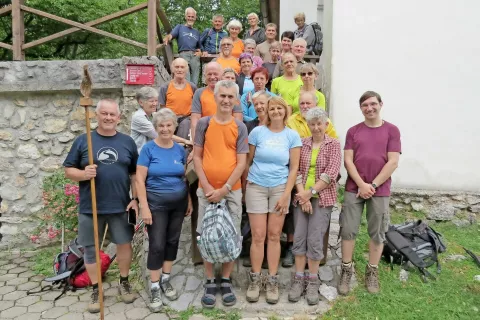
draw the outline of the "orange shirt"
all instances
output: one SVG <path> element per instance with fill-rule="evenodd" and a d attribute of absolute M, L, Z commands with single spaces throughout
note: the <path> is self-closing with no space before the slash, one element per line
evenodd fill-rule
<path fill-rule="evenodd" d="M 219 57 L 215 60 L 222 66 L 223 69 L 230 68 L 232 68 L 238 75 L 240 72 L 240 65 L 237 59 L 232 57 L 233 58 L 228 59 L 224 59 L 224 58 Z"/>
<path fill-rule="evenodd" d="M 239 39 L 233 43 L 232 56 L 233 56 L 238 59 L 240 56 L 244 51 L 244 44 L 242 40 Z"/>
<path fill-rule="evenodd" d="M 216 189 L 223 187 L 231 175 L 237 164 L 237 154 L 244 154 L 248 153 L 248 133 L 245 125 L 240 121 L 233 118 L 231 121 L 225 124 L 219 124 L 213 117 L 209 118 L 206 117 L 199 120 L 197 124 L 195 136 L 195 145 L 203 147 L 203 158 L 202 167 L 209 183 Z M 241 184 L 240 179 L 232 186 L 232 190 L 237 190 L 241 188 Z"/>
<path fill-rule="evenodd" d="M 168 108 L 172 110 L 177 116 L 187 116 L 191 114 L 191 107 L 194 94 L 197 88 L 195 84 L 188 82 L 186 83 L 185 88 L 180 90 L 174 87 L 173 80 L 168 83 L 164 85 L 160 88 L 159 95 L 159 101 L 160 105 L 164 105 Z"/>

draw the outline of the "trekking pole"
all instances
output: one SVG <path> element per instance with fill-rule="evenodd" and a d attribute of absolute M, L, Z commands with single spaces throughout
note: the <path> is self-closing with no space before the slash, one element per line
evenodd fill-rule
<path fill-rule="evenodd" d="M 85 118 L 88 152 L 89 165 L 94 165 L 93 156 L 90 124 L 89 109 L 93 104 L 93 102 L 90 96 L 92 89 L 92 82 L 88 70 L 88 65 L 84 65 L 84 75 L 81 83 L 80 90 L 83 96 L 80 99 L 80 106 L 85 107 Z M 92 208 L 93 218 L 94 234 L 96 257 L 97 275 L 99 295 L 100 311 L 100 320 L 104 320 L 104 312 L 103 289 L 101 273 L 101 263 L 99 250 L 100 250 L 98 227 L 96 194 L 95 183 L 95 178 L 90 178 Z"/>

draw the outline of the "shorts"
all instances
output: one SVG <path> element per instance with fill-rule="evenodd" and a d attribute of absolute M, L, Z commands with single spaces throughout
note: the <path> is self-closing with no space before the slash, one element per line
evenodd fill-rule
<path fill-rule="evenodd" d="M 360 197 L 357 198 L 355 193 L 345 192 L 343 205 L 339 220 L 341 229 L 340 228 L 340 233 L 342 240 L 354 240 L 358 233 L 364 207 L 366 204 L 366 213 L 368 234 L 373 241 L 379 244 L 385 242 L 385 234 L 388 229 L 389 219 L 389 201 L 390 197 L 373 197 L 366 200 Z"/>
<path fill-rule="evenodd" d="M 274 187 L 264 187 L 249 181 L 248 180 L 246 188 L 245 199 L 248 214 L 257 214 L 276 213 L 275 208 L 278 201 L 283 194 L 285 190 L 286 184 L 282 184 Z"/>
<path fill-rule="evenodd" d="M 108 231 L 112 242 L 119 245 L 129 243 L 132 241 L 134 232 L 134 226 L 129 224 L 126 211 L 121 213 L 109 214 L 98 214 L 97 216 L 99 236 L 99 239 L 102 239 L 104 234 L 106 225 L 108 224 Z M 78 231 L 78 242 L 83 246 L 92 246 L 95 244 L 94 237 L 93 214 L 79 214 Z"/>
<path fill-rule="evenodd" d="M 230 192 L 225 196 L 226 201 L 228 210 L 231 216 L 236 230 L 239 235 L 241 231 L 242 204 L 242 190 L 238 189 Z M 198 213 L 197 234 L 201 234 L 202 221 L 206 210 L 206 207 L 210 204 L 204 194 L 203 189 L 197 189 L 198 203 Z"/>

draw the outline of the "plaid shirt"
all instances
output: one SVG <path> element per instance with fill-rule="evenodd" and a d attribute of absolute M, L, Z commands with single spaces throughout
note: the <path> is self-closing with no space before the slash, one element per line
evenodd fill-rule
<path fill-rule="evenodd" d="M 316 161 L 315 182 L 319 182 L 321 173 L 326 173 L 330 178 L 331 184 L 327 187 L 319 192 L 319 207 L 326 207 L 335 205 L 337 201 L 336 181 L 339 174 L 342 159 L 340 142 L 336 139 L 332 138 L 325 134 L 325 138 L 320 146 L 320 150 Z M 300 156 L 300 163 L 298 173 L 298 178 L 302 177 L 302 185 L 305 185 L 308 177 L 308 173 L 311 162 L 313 138 L 312 137 L 302 138 L 302 146 Z M 298 202 L 295 198 L 294 202 L 295 206 Z"/>

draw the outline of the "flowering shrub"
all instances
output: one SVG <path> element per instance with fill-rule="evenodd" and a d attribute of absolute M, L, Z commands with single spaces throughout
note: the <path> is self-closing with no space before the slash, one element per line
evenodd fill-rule
<path fill-rule="evenodd" d="M 40 224 L 36 231 L 30 238 L 32 242 L 39 243 L 41 238 L 46 238 L 53 241 L 61 232 L 62 225 L 64 225 L 65 231 L 65 236 L 70 238 L 69 236 L 77 232 L 77 226 L 78 222 L 77 209 L 79 201 L 79 189 L 78 184 L 67 179 L 64 174 L 63 170 L 55 172 L 53 175 L 44 178 L 43 185 L 43 192 L 42 197 L 44 207 L 40 214 Z"/>

